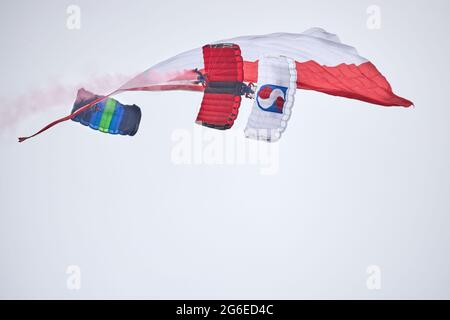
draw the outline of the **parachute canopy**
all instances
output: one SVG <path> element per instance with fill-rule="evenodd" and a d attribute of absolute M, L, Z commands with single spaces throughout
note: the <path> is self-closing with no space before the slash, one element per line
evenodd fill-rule
<path fill-rule="evenodd" d="M 275 141 L 279 139 L 286 128 L 287 124 L 291 114 L 295 98 L 297 74 L 294 61 L 290 58 L 278 56 L 267 56 L 260 59 L 258 67 L 258 89 L 251 113 L 246 126 L 245 132 L 246 137 L 260 140 Z"/>
<path fill-rule="evenodd" d="M 227 129 L 231 127 L 237 117 L 239 108 L 241 103 L 241 92 L 244 85 L 243 82 L 244 75 L 243 62 L 239 46 L 232 44 L 219 44 L 215 45 L 207 45 L 203 47 L 204 69 L 204 75 L 200 73 L 202 80 L 205 85 L 204 94 L 200 110 L 196 119 L 196 123 L 209 127 L 219 129 Z"/>
<path fill-rule="evenodd" d="M 105 133 L 125 135 L 134 136 L 138 130 L 141 118 L 141 111 L 139 107 L 135 105 L 124 105 L 112 98 L 106 98 L 98 102 L 82 112 L 73 117 L 72 120 L 78 122 L 95 130 L 98 130 Z M 102 97 L 80 88 L 78 92 L 77 97 L 72 110 L 72 114 L 85 105 L 92 102 Z"/>

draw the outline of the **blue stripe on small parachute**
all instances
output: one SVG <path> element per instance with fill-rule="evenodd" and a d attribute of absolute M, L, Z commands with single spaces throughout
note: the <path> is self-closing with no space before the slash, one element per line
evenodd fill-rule
<path fill-rule="evenodd" d="M 109 128 L 109 133 L 114 134 L 118 134 L 119 132 L 118 127 L 119 129 L 119 124 L 121 123 L 124 111 L 124 107 L 120 104 L 116 104 L 116 109 L 113 115 Z"/>
<path fill-rule="evenodd" d="M 90 127 L 93 129 L 98 130 L 101 119 L 105 106 L 105 101 L 103 101 L 98 103 L 91 108 L 92 109 L 91 113 L 92 112 L 91 118 L 89 123 L 89 127 Z"/>

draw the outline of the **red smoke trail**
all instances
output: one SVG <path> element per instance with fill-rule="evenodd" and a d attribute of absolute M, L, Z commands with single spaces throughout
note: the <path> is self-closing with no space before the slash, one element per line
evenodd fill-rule
<path fill-rule="evenodd" d="M 47 85 L 44 89 L 34 89 L 24 94 L 14 97 L 0 97 L 0 131 L 12 127 L 25 118 L 39 112 L 43 112 L 56 107 L 60 107 L 63 114 L 68 114 L 72 108 L 78 89 L 83 87 L 98 94 L 105 94 L 115 90 L 131 78 L 129 75 L 118 74 L 116 75 L 92 76 L 87 81 L 75 85 L 63 84 L 59 83 Z"/>

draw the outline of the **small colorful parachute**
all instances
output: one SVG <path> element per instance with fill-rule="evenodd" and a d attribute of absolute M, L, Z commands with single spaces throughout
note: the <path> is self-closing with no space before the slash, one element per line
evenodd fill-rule
<path fill-rule="evenodd" d="M 184 90 L 204 92 L 196 123 L 201 125 L 222 130 L 231 128 L 236 120 L 243 96 L 255 100 L 245 128 L 245 137 L 267 141 L 277 141 L 285 130 L 291 116 L 296 89 L 313 90 L 336 96 L 346 97 L 384 106 L 411 106 L 412 102 L 394 94 L 390 85 L 385 78 L 372 63 L 359 55 L 355 48 L 343 44 L 337 36 L 319 28 L 312 28 L 300 34 L 288 33 L 279 33 L 257 36 L 245 36 L 220 41 L 179 54 L 148 69 L 106 96 L 98 96 L 82 89 L 79 92 L 71 114 L 51 123 L 33 135 L 19 138 L 19 143 L 38 134 L 61 122 L 71 119 L 96 130 L 112 134 L 133 135 L 137 132 L 141 116 L 140 107 L 123 105 L 111 97 L 122 92 L 139 90 L 144 91 Z"/>
<path fill-rule="evenodd" d="M 78 122 L 95 130 L 98 130 L 105 133 L 127 135 L 134 136 L 138 130 L 141 117 L 141 111 L 139 107 L 135 105 L 124 105 L 112 98 L 106 98 L 98 103 L 73 117 L 72 120 Z M 72 110 L 72 114 L 87 104 L 101 97 L 83 89 L 79 89 L 76 100 Z"/>

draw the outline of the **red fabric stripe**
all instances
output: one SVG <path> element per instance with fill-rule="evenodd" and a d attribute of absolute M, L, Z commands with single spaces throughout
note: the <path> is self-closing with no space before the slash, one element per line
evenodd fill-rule
<path fill-rule="evenodd" d="M 367 62 L 358 66 L 343 64 L 331 67 L 327 66 L 323 66 L 314 61 L 309 61 L 302 63 L 296 62 L 297 75 L 297 87 L 303 89 L 319 91 L 327 94 L 355 99 L 379 105 L 388 106 L 399 106 L 408 107 L 412 105 L 412 102 L 394 94 L 390 85 L 386 79 L 371 62 Z M 244 81 L 251 82 L 257 82 L 258 73 L 257 72 L 258 61 L 253 62 L 244 62 Z"/>
<path fill-rule="evenodd" d="M 390 85 L 384 77 L 371 62 L 364 63 L 358 66 L 341 64 L 335 67 L 324 67 L 313 61 L 303 63 L 296 63 L 298 76 L 297 86 L 302 89 L 315 90 L 333 95 L 356 99 L 384 106 L 401 106 L 408 107 L 412 105 L 411 101 L 400 97 L 394 94 Z"/>

